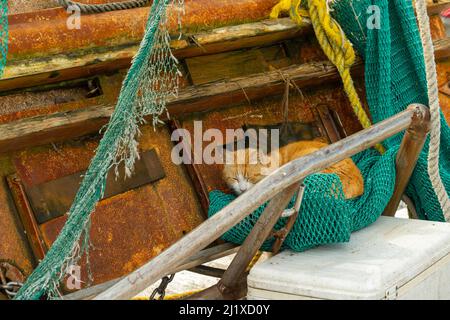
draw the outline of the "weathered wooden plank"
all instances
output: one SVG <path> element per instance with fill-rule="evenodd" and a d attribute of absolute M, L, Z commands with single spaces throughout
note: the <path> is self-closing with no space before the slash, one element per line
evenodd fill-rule
<path fill-rule="evenodd" d="M 0 146 L 0 153 L 36 145 L 41 145 L 56 141 L 60 141 L 89 134 L 97 131 L 107 122 L 113 111 L 114 106 L 96 106 L 87 109 L 64 113 L 59 113 L 48 116 L 42 116 L 22 119 L 17 121 L 5 124 L 0 126 L 0 133 L 1 137 Z"/>
<path fill-rule="evenodd" d="M 138 50 L 138 44 L 135 43 L 107 48 L 101 47 L 68 54 L 58 54 L 43 58 L 33 58 L 29 60 L 10 60 L 6 66 L 3 77 L 0 82 L 0 92 L 8 90 L 58 82 L 83 77 L 101 72 L 106 72 L 129 67 L 132 58 Z M 306 19 L 302 26 L 297 25 L 288 18 L 270 20 L 214 29 L 210 31 L 187 36 L 182 39 L 173 40 L 171 44 L 175 56 L 179 59 L 217 53 L 233 51 L 239 49 L 272 44 L 295 37 L 309 30 L 310 22 Z"/>
<path fill-rule="evenodd" d="M 269 47 L 261 48 L 255 48 L 248 50 L 239 50 L 231 52 L 204 56 L 200 56 L 186 59 L 185 61 L 188 71 L 188 73 L 193 85 L 198 85 L 231 79 L 269 71 L 276 68 L 284 63 L 284 67 L 288 67 L 291 63 L 287 57 L 281 44 Z"/>
<path fill-rule="evenodd" d="M 0 91 L 4 91 L 24 87 L 58 82 L 88 76 L 102 71 L 106 72 L 128 67 L 132 58 L 137 50 L 138 44 L 135 40 L 132 44 L 122 44 L 116 47 L 98 47 L 67 54 L 57 54 L 44 58 L 33 58 L 29 60 L 9 60 L 0 84 Z M 288 18 L 269 20 L 219 28 L 208 31 L 186 36 L 181 39 L 172 41 L 172 47 L 177 58 L 183 58 L 230 51 L 239 49 L 271 44 L 293 38 L 303 33 L 311 30 L 311 24 L 309 19 L 304 19 L 303 24 L 299 26 Z M 430 15 L 439 13 L 450 5 L 450 1 L 441 1 L 437 3 L 430 3 L 428 7 Z"/>
<path fill-rule="evenodd" d="M 261 215 L 251 232 L 245 240 L 234 259 L 220 281 L 226 288 L 231 290 L 238 286 L 240 278 L 244 277 L 247 269 L 252 259 L 269 236 L 280 217 L 292 198 L 299 188 L 299 183 L 297 182 L 287 188 L 274 197 Z M 245 296 L 236 296 L 237 300 Z"/>
<path fill-rule="evenodd" d="M 430 16 L 433 15 L 437 15 L 441 13 L 443 11 L 450 7 L 450 1 L 432 1 L 434 2 L 429 2 L 428 7 L 428 13 Z"/>
<path fill-rule="evenodd" d="M 291 66 L 287 68 L 237 79 L 198 86 L 192 86 L 182 90 L 177 98 L 170 99 L 168 107 L 169 111 L 173 116 L 220 108 L 226 105 L 238 104 L 246 99 L 255 99 L 265 96 L 273 95 L 282 92 L 284 85 L 284 79 L 288 77 L 300 87 L 308 85 L 321 84 L 327 81 L 339 79 L 336 70 L 330 62 L 326 62 Z M 15 150 L 34 145 L 40 145 L 52 142 L 80 136 L 97 131 L 107 122 L 114 109 L 113 105 L 101 105 L 73 111 L 23 119 L 13 122 L 0 125 L 0 152 Z"/>
<path fill-rule="evenodd" d="M 173 270 L 168 270 L 166 275 L 190 269 L 203 264 L 235 253 L 236 253 L 240 247 L 230 243 L 226 243 L 224 244 L 218 245 L 201 251 L 197 254 L 192 256 L 187 262 L 179 266 Z M 95 296 L 108 289 L 118 282 L 124 278 L 119 278 L 88 288 L 69 294 L 63 297 L 64 300 L 86 300 L 94 298 Z"/>
<path fill-rule="evenodd" d="M 285 79 L 289 78 L 296 83 L 298 87 L 312 86 L 338 80 L 339 76 L 335 67 L 328 61 L 294 65 L 282 69 L 240 78 L 198 86 L 191 86 L 181 91 L 178 97 L 169 100 L 168 111 L 174 116 L 211 110 L 240 103 L 249 99 L 256 99 L 282 93 L 285 86 Z M 19 149 L 30 146 L 47 144 L 47 143 L 81 136 L 98 131 L 108 120 L 114 109 L 114 105 L 101 105 L 74 111 L 23 119 L 13 122 L 0 125 L 0 153 Z M 450 57 L 450 38 L 435 41 L 436 55 L 441 57 Z M 363 67 L 362 60 L 358 60 L 352 71 L 354 76 L 361 75 Z"/>
<path fill-rule="evenodd" d="M 428 135 L 430 128 L 430 118 L 428 113 L 425 117 L 419 117 L 422 115 L 415 115 L 410 126 L 406 131 L 396 157 L 396 172 L 397 172 L 394 192 L 383 214 L 386 216 L 394 217 L 396 213 L 412 174 L 414 170 Z"/>
<path fill-rule="evenodd" d="M 197 252 L 204 248 L 231 228 L 264 203 L 293 184 L 305 178 L 309 175 L 320 171 L 336 163 L 354 155 L 408 128 L 415 113 L 424 116 L 429 112 L 425 106 L 413 105 L 403 112 L 349 137 L 313 153 L 295 160 L 281 167 L 206 221 L 159 255 L 106 291 L 95 298 L 98 300 L 129 299 L 149 286 L 166 274 L 166 270 L 175 267 Z"/>

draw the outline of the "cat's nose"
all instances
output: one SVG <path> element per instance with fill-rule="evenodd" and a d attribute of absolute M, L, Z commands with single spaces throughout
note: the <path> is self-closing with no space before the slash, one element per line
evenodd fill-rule
<path fill-rule="evenodd" d="M 248 188 L 247 187 L 247 183 L 246 183 L 242 181 L 239 183 L 239 188 L 241 192 L 245 192 Z"/>

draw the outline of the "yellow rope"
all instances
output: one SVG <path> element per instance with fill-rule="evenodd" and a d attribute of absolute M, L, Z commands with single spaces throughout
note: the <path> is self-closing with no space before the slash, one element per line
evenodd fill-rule
<path fill-rule="evenodd" d="M 247 270 L 245 271 L 249 272 L 259 260 L 260 259 L 262 255 L 262 251 L 258 251 L 255 255 L 247 268 Z"/>
<path fill-rule="evenodd" d="M 336 21 L 330 16 L 328 5 L 326 0 L 308 0 L 308 9 L 304 8 L 303 4 L 303 0 L 281 0 L 273 9 L 270 15 L 271 18 L 278 18 L 281 12 L 289 12 L 291 19 L 297 23 L 301 24 L 303 17 L 309 16 L 318 41 L 327 57 L 336 67 L 342 79 L 344 88 L 354 112 L 364 129 L 371 126 L 371 122 L 367 114 L 362 105 L 352 79 L 350 71 L 351 67 L 354 63 L 356 58 L 354 50 L 350 42 L 346 37 L 343 31 Z M 375 148 L 381 153 L 385 152 L 384 147 L 379 143 Z"/>
<path fill-rule="evenodd" d="M 308 11 L 305 9 L 301 8 L 301 4 L 302 0 L 281 0 L 272 10 L 271 15 L 270 13 L 270 18 L 275 19 L 279 17 L 282 12 L 289 12 L 292 20 L 298 24 L 302 24 L 302 17 L 308 17 L 309 15 Z"/>
<path fill-rule="evenodd" d="M 189 291 L 177 294 L 173 294 L 165 296 L 163 300 L 181 300 L 186 298 L 196 293 L 203 291 L 204 290 L 195 290 L 193 291 Z M 144 297 L 140 296 L 132 299 L 133 300 L 140 300 L 138 301 L 145 300 L 149 300 L 149 297 Z"/>

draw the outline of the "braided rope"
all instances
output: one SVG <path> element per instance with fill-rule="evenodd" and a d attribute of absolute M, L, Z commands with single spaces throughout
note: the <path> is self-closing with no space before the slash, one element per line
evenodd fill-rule
<path fill-rule="evenodd" d="M 124 2 L 118 2 L 102 4 L 83 4 L 78 2 L 67 0 L 58 0 L 59 4 L 66 9 L 70 6 L 76 6 L 80 8 L 81 13 L 87 13 L 85 14 L 96 13 L 100 13 L 113 11 L 130 9 L 134 8 L 143 7 L 151 1 L 149 0 L 132 0 Z"/>
<path fill-rule="evenodd" d="M 309 15 L 308 11 L 300 7 L 302 0 L 281 0 L 279 3 L 274 6 L 270 14 L 270 18 L 275 19 L 279 17 L 282 12 L 290 12 L 291 19 L 298 24 L 302 24 L 302 17 L 308 17 Z"/>
<path fill-rule="evenodd" d="M 355 61 L 356 57 L 353 47 L 336 21 L 331 16 L 329 12 L 328 2 L 323 0 L 308 0 L 309 11 L 301 8 L 302 0 L 282 0 L 272 9 L 271 18 L 277 18 L 282 11 L 289 11 L 291 19 L 297 23 L 301 23 L 303 16 L 309 15 L 319 44 L 329 60 L 335 65 L 341 77 L 345 91 L 348 97 L 353 110 L 363 128 L 367 128 L 372 125 L 371 120 L 362 105 L 352 79 L 350 70 Z M 374 147 L 382 154 L 386 151 L 380 143 Z"/>
<path fill-rule="evenodd" d="M 446 221 L 450 221 L 450 200 L 440 175 L 439 168 L 440 145 L 441 133 L 441 118 L 439 100 L 439 94 L 437 78 L 436 65 L 434 58 L 434 50 L 430 28 L 430 23 L 427 11 L 427 5 L 425 0 L 416 0 L 415 4 L 420 34 L 423 46 L 426 68 L 426 72 L 431 119 L 430 142 L 428 158 L 428 172 L 431 182 L 439 201 L 443 213 L 445 217 Z"/>

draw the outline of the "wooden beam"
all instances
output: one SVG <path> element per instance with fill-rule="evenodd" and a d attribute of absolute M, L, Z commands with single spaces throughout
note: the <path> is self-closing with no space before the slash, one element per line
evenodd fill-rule
<path fill-rule="evenodd" d="M 9 60 L 6 66 L 3 77 L 0 81 L 0 92 L 20 88 L 53 83 L 91 76 L 98 73 L 111 71 L 129 67 L 132 58 L 137 51 L 139 43 L 134 39 L 132 43 L 122 44 L 116 47 L 96 47 L 73 52 L 69 54 L 57 54 L 43 58 L 37 57 L 22 60 L 15 59 Z M 218 28 L 205 32 L 185 36 L 181 39 L 173 40 L 171 45 L 175 55 L 179 58 L 183 58 L 230 51 L 240 49 L 272 44 L 296 37 L 312 30 L 310 20 L 305 18 L 301 25 L 297 25 L 289 18 L 282 18 Z M 428 7 L 430 15 L 439 13 L 450 5 L 450 1 L 445 0 L 438 3 L 431 3 Z M 42 20 L 52 20 L 45 16 Z"/>
<path fill-rule="evenodd" d="M 210 262 L 235 253 L 239 250 L 239 246 L 229 243 L 218 245 L 201 251 L 197 254 L 188 259 L 189 260 L 185 263 L 172 270 L 168 270 L 166 275 L 168 275 L 182 271 L 191 269 L 201 265 L 205 263 Z M 122 278 L 114 279 L 104 283 L 78 291 L 67 295 L 63 297 L 63 300 L 88 300 L 92 299 L 99 294 L 104 291 L 105 291 L 120 281 L 123 277 Z"/>
<path fill-rule="evenodd" d="M 292 198 L 299 187 L 299 183 L 295 183 L 275 196 L 269 203 L 240 248 L 238 252 L 219 282 L 211 288 L 211 287 L 203 291 L 190 296 L 188 300 L 236 300 L 244 298 L 247 293 L 247 268 L 257 252 L 268 238 L 274 227 Z"/>
<path fill-rule="evenodd" d="M 430 127 L 430 115 L 426 113 L 425 117 L 421 117 L 422 115 L 418 114 L 413 117 L 411 125 L 406 131 L 396 157 L 396 180 L 394 193 L 385 209 L 383 215 L 394 217 L 396 213 L 412 174 L 415 168 L 421 152 L 425 143 Z"/>
<path fill-rule="evenodd" d="M 433 3 L 429 3 L 428 6 L 428 13 L 430 16 L 434 15 L 438 15 L 443 11 L 449 8 L 450 6 L 450 1 L 446 1 L 440 1 Z"/>
<path fill-rule="evenodd" d="M 90 108 L 63 113 L 58 113 L 47 116 L 41 116 L 23 119 L 13 122 L 0 125 L 0 153 L 21 149 L 27 147 L 41 145 L 57 141 L 63 141 L 70 138 L 78 137 L 98 131 L 108 120 L 111 115 L 114 108 L 113 106 L 96 106 Z"/>
<path fill-rule="evenodd" d="M 39 57 L 26 60 L 9 60 L 0 83 L 0 92 L 14 89 L 58 82 L 90 75 L 102 72 L 107 72 L 130 67 L 131 58 L 136 54 L 138 47 L 137 42 L 128 45 L 106 48 L 99 47 L 68 54 L 58 54 L 43 58 Z M 241 49 L 273 44 L 298 36 L 303 32 L 310 30 L 310 21 L 306 18 L 302 25 L 298 25 L 287 18 L 282 18 L 213 29 L 209 31 L 186 36 L 182 39 L 172 41 L 171 46 L 175 56 L 180 59 L 191 57 L 231 51 Z"/>
<path fill-rule="evenodd" d="M 433 41 L 435 54 L 435 58 L 436 60 L 440 60 L 445 59 L 450 57 L 450 38 L 446 37 L 448 38 L 440 39 Z"/>
<path fill-rule="evenodd" d="M 354 155 L 383 141 L 387 138 L 399 133 L 408 128 L 411 123 L 414 114 L 421 114 L 425 117 L 429 110 L 423 105 L 412 105 L 405 111 L 360 132 L 311 154 L 297 159 L 283 166 L 257 184 L 252 188 L 217 213 L 149 262 L 97 297 L 96 300 L 129 299 L 159 280 L 167 273 L 167 269 L 171 269 L 211 243 L 234 226 L 264 203 L 293 184 L 336 163 Z"/>
<path fill-rule="evenodd" d="M 295 65 L 283 69 L 236 79 L 197 86 L 191 86 L 181 91 L 177 97 L 169 100 L 168 109 L 170 114 L 174 116 L 217 109 L 226 106 L 238 104 L 248 99 L 256 99 L 266 96 L 281 93 L 284 87 L 284 79 L 288 77 L 300 87 L 313 85 L 339 79 L 336 69 L 330 62 L 314 63 Z M 78 110 L 27 118 L 0 125 L 0 152 L 5 152 L 67 139 L 77 137 L 98 131 L 108 120 L 114 109 L 114 105 L 101 105 Z M 361 64 L 359 63 L 354 67 L 361 71 Z"/>
<path fill-rule="evenodd" d="M 326 82 L 336 81 L 340 79 L 336 69 L 329 61 L 323 61 L 291 66 L 281 69 L 251 76 L 197 86 L 190 86 L 180 92 L 178 97 L 169 100 L 168 109 L 171 116 L 178 116 L 196 112 L 203 112 L 241 103 L 249 99 L 254 100 L 272 95 L 282 94 L 285 86 L 285 79 L 288 78 L 295 82 L 299 88 L 322 84 Z M 17 121 L 0 125 L 0 153 L 77 137 L 98 131 L 108 120 L 114 109 L 114 105 L 99 105 L 84 109 L 48 115 L 22 119 Z M 450 57 L 450 38 L 435 41 L 436 55 Z M 363 69 L 363 62 L 359 58 L 352 69 L 353 76 L 362 75 Z"/>

